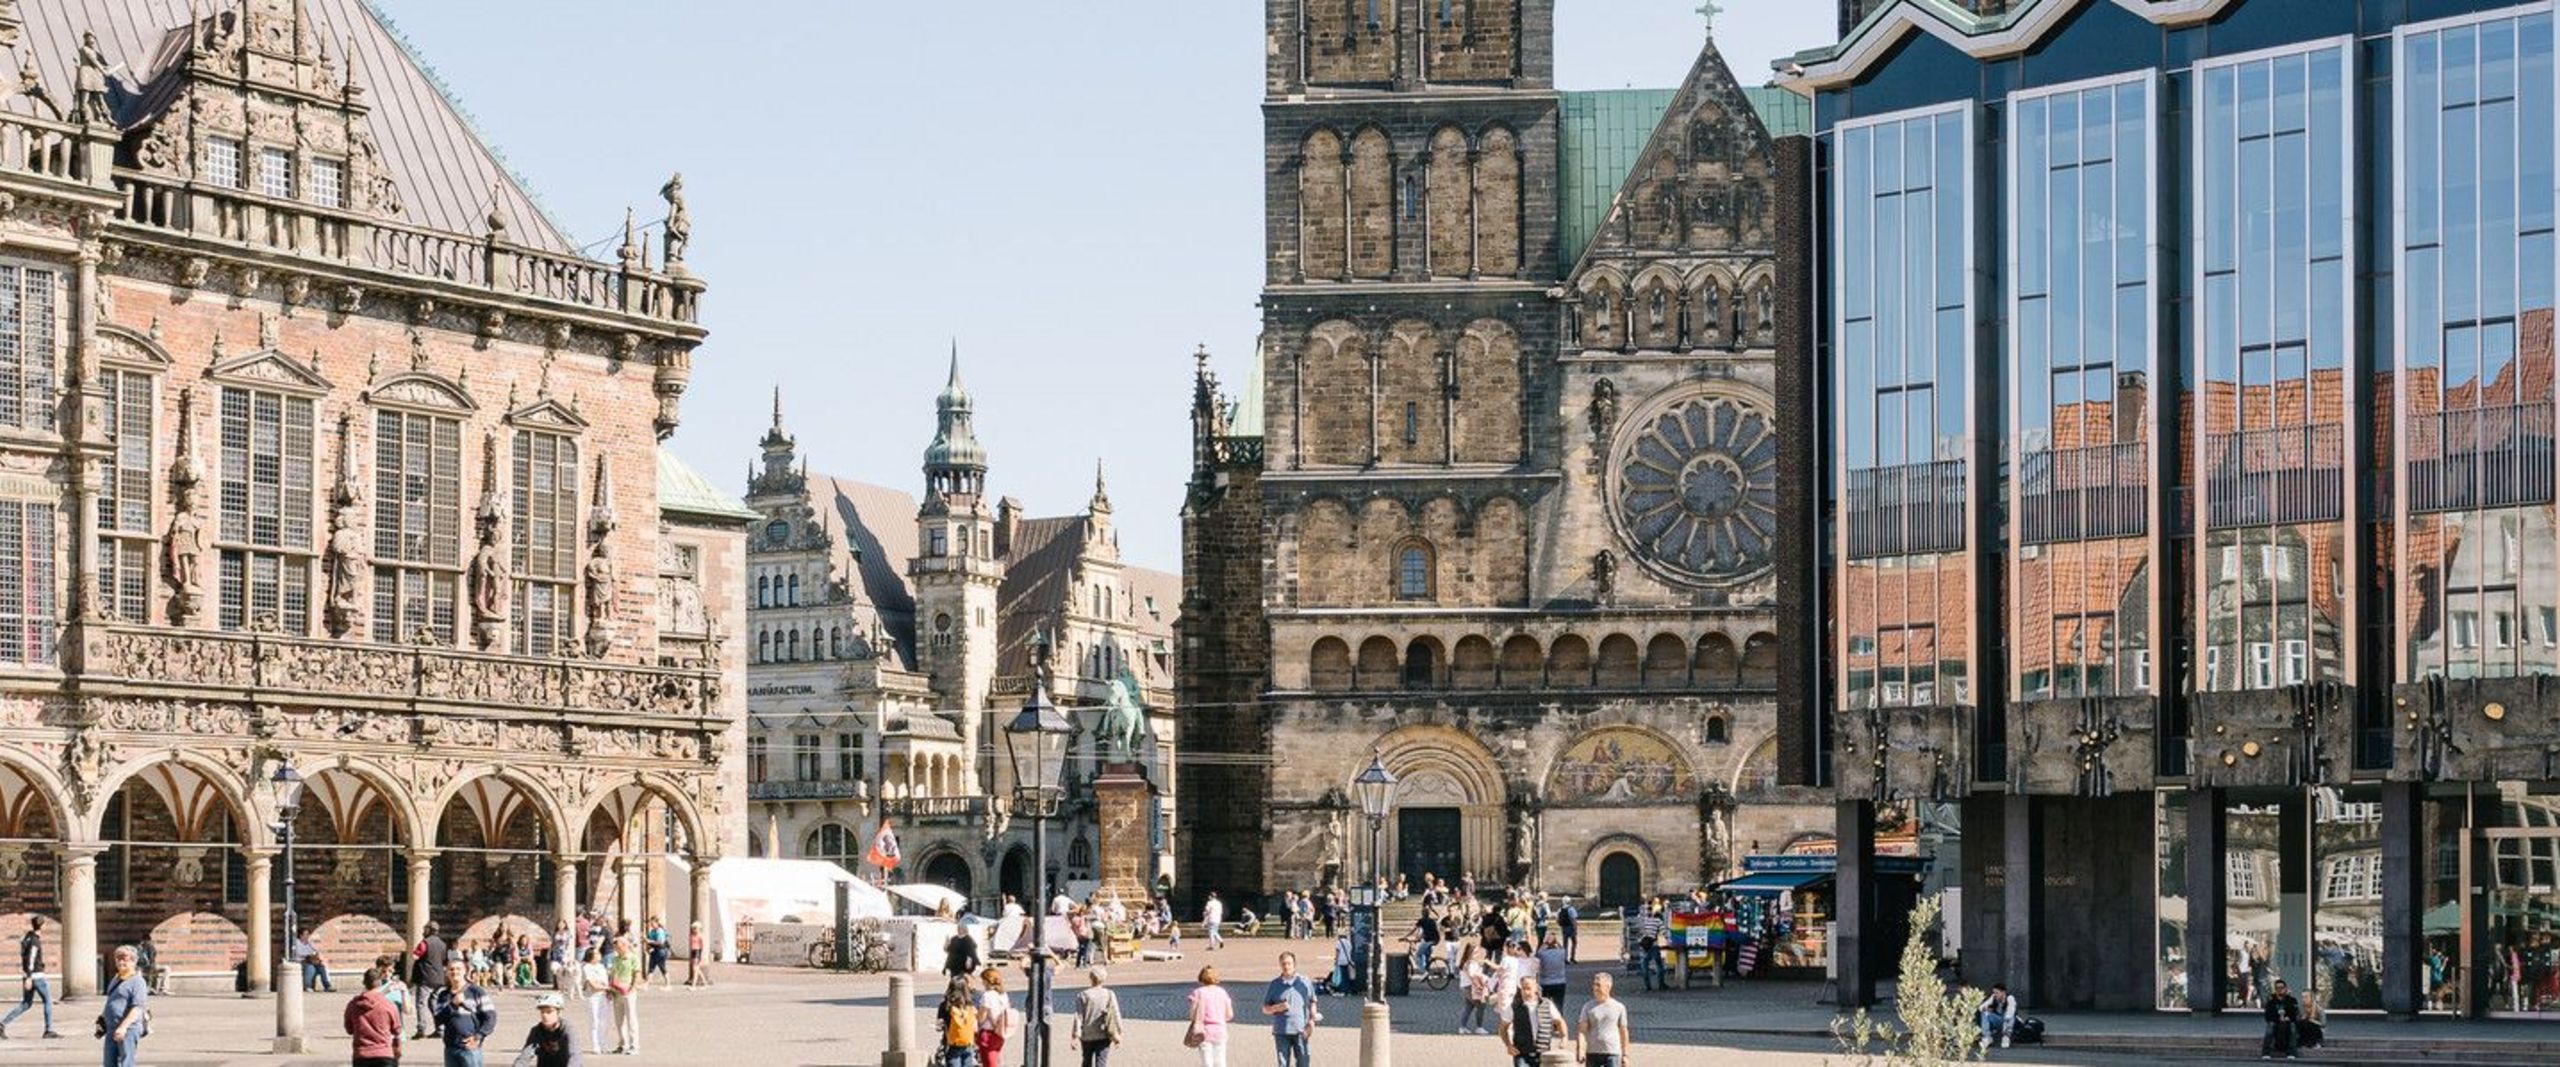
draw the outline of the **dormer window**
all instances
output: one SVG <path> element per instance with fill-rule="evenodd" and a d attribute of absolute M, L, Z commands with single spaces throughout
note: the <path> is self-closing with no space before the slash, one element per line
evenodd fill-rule
<path fill-rule="evenodd" d="M 314 205 L 330 208 L 341 208 L 345 207 L 346 167 L 345 161 L 332 159 L 315 159 L 311 161 L 308 186 L 309 198 Z"/>
<path fill-rule="evenodd" d="M 235 189 L 243 184 L 242 145 L 238 139 L 217 136 L 206 138 L 199 175 L 206 183 Z"/>
<path fill-rule="evenodd" d="M 292 159 L 290 151 L 280 148 L 266 147 L 259 150 L 258 187 L 261 194 L 280 199 L 293 198 Z"/>
<path fill-rule="evenodd" d="M 928 555 L 934 557 L 942 557 L 948 554 L 948 531 L 941 527 L 934 527 L 928 530 Z"/>

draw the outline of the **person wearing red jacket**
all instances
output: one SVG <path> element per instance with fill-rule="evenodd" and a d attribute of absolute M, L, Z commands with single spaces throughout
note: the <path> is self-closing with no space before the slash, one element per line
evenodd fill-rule
<path fill-rule="evenodd" d="M 352 1067 L 397 1067 L 401 1052 L 401 1013 L 381 992 L 386 974 L 378 967 L 367 970 L 363 977 L 364 991 L 349 1001 L 344 1012 L 344 1028 L 352 1039 Z"/>

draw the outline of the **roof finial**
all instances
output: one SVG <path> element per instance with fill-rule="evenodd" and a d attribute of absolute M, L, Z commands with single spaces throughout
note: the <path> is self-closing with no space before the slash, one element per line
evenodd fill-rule
<path fill-rule="evenodd" d="M 1108 512 L 1110 508 L 1106 485 L 1103 460 L 1097 456 L 1095 471 L 1094 493 L 1089 504 L 1089 511 L 1098 512 Z"/>
<path fill-rule="evenodd" d="M 1723 11 L 1722 5 L 1715 0 L 1704 0 L 1695 12 L 1704 18 L 1711 32 L 1716 19 Z"/>
<path fill-rule="evenodd" d="M 772 426 L 774 430 L 779 431 L 783 428 L 783 416 L 782 395 L 778 383 L 773 387 L 772 406 Z"/>
<path fill-rule="evenodd" d="M 622 242 L 618 250 L 618 260 L 626 273 L 634 269 L 640 258 L 640 248 L 636 229 L 635 210 L 631 207 L 626 205 L 626 215 Z"/>

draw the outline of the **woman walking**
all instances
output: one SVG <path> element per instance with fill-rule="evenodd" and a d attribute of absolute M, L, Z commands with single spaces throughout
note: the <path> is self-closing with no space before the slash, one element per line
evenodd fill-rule
<path fill-rule="evenodd" d="M 978 1029 L 976 1045 L 980 1055 L 980 1067 L 1001 1067 L 1001 1057 L 1012 1023 L 1013 1011 L 1009 997 L 1005 990 L 1003 976 L 999 970 L 990 966 L 981 972 L 982 988 L 978 995 Z"/>
<path fill-rule="evenodd" d="M 608 973 L 598 949 L 590 947 L 584 950 L 578 969 L 579 979 L 578 990 L 586 999 L 590 1015 L 589 1050 L 591 1054 L 602 1054 L 601 1039 L 610 1026 L 611 1005 L 609 1000 Z"/>
<path fill-rule="evenodd" d="M 1464 1002 L 1458 1032 L 1465 1035 L 1489 1034 L 1491 1030 L 1487 1023 L 1488 1009 L 1494 995 L 1496 985 L 1493 970 L 1477 945 L 1471 944 L 1465 947 L 1460 973 L 1463 984 Z"/>
<path fill-rule="evenodd" d="M 936 1013 L 937 1027 L 941 1035 L 939 1045 L 941 1050 L 940 1067 L 977 1067 L 977 1053 L 978 1015 L 969 980 L 965 977 L 956 976 L 951 979 Z"/>
<path fill-rule="evenodd" d="M 1220 986 L 1217 969 L 1212 966 L 1203 968 L 1198 975 L 1198 984 L 1188 995 L 1189 1010 L 1188 1025 L 1184 1040 L 1185 1047 L 1198 1050 L 1200 1067 L 1227 1067 L 1227 1048 L 1230 1022 L 1234 1014 L 1232 996 Z"/>

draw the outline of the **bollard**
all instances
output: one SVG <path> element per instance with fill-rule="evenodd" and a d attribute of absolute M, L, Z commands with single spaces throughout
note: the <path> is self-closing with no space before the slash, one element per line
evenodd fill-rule
<path fill-rule="evenodd" d="M 1392 1061 L 1389 1049 L 1390 1025 L 1389 1006 L 1382 1002 L 1373 1002 L 1362 1005 L 1360 1017 L 1360 1038 L 1359 1067 L 1389 1067 Z"/>
<path fill-rule="evenodd" d="M 881 1067 L 923 1067 L 914 1050 L 914 992 L 912 974 L 894 973 L 889 978 L 888 1011 L 888 1044 L 880 1059 Z"/>
<path fill-rule="evenodd" d="M 1540 1067 L 1578 1067 L 1571 1045 L 1567 1042 L 1558 1042 L 1546 1050 L 1540 1058 Z"/>
<path fill-rule="evenodd" d="M 304 1022 L 302 967 L 298 961 L 285 960 L 279 966 L 276 1001 L 277 1009 L 277 1025 L 271 1048 L 274 1053 L 300 1055 L 309 1051 Z"/>

